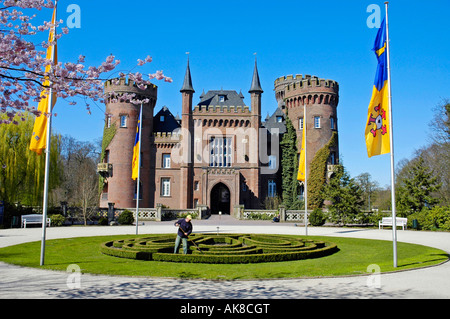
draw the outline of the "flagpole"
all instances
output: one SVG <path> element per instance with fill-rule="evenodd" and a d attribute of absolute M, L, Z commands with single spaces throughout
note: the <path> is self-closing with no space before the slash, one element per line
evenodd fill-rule
<path fill-rule="evenodd" d="M 385 2 L 386 18 L 386 40 L 387 60 L 388 82 L 388 90 L 389 112 L 390 144 L 390 153 L 391 175 L 391 205 L 392 211 L 393 251 L 393 265 L 396 269 L 397 265 L 397 238 L 396 215 L 395 185 L 394 153 L 393 132 L 392 100 L 391 89 L 390 59 L 390 47 L 389 34 L 388 11 L 388 1 Z"/>
<path fill-rule="evenodd" d="M 138 172 L 137 185 L 136 206 L 136 235 L 138 235 L 139 214 L 139 210 L 140 190 L 140 181 L 141 161 L 141 148 L 142 142 L 141 138 L 142 134 L 142 123 L 143 113 L 142 115 L 143 110 L 143 106 L 142 102 L 140 107 L 139 126 L 139 142 L 138 159 L 139 157 L 138 164 Z"/>
<path fill-rule="evenodd" d="M 46 139 L 46 147 L 45 154 L 46 152 L 45 165 L 44 190 L 43 199 L 43 209 L 42 226 L 41 247 L 40 262 L 40 266 L 43 266 L 45 262 L 45 251 L 46 229 L 47 218 L 48 208 L 48 200 L 49 178 L 50 157 L 51 143 L 52 109 L 53 100 L 53 96 L 52 81 L 49 81 L 49 86 L 50 86 L 48 99 L 47 110 L 47 114 L 43 114 L 40 116 L 48 116 L 47 122 Z M 54 24 L 53 29 L 53 36 L 52 43 L 56 38 L 56 27 Z M 55 56 L 55 44 L 52 47 L 52 64 Z M 55 23 L 56 21 L 56 8 L 55 10 Z M 57 0 L 55 1 L 55 8 L 57 4 Z"/>
<path fill-rule="evenodd" d="M 304 106 L 304 114 L 303 123 L 304 127 L 303 131 L 305 135 L 305 143 L 304 147 L 305 159 L 305 178 L 304 191 L 305 197 L 304 201 L 305 205 L 304 219 L 305 223 L 305 236 L 308 236 L 308 225 L 307 206 L 308 208 L 307 201 L 307 152 L 307 144 L 306 133 L 307 129 L 306 122 L 307 119 L 306 114 L 306 103 Z"/>

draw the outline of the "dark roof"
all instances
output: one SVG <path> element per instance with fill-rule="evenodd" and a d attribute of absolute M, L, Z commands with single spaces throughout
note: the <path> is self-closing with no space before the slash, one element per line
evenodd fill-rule
<path fill-rule="evenodd" d="M 202 94 L 200 101 L 197 105 L 204 106 L 245 106 L 244 100 L 244 96 L 240 92 L 239 94 L 233 90 L 210 90 L 206 94 Z M 223 100 L 221 103 L 221 96 Z"/>
<path fill-rule="evenodd" d="M 260 82 L 259 77 L 256 59 L 255 61 L 255 65 L 254 70 L 251 87 L 249 91 L 249 93 L 263 93 Z"/>
<path fill-rule="evenodd" d="M 183 85 L 180 91 L 181 92 L 195 92 L 192 85 L 192 81 L 191 76 L 189 64 L 189 60 L 188 58 L 187 65 L 187 66 L 184 80 Z"/>
<path fill-rule="evenodd" d="M 274 128 L 278 128 L 279 132 L 279 134 L 283 134 L 286 133 L 286 126 L 285 122 L 286 120 L 286 116 L 284 112 L 278 107 L 274 113 L 268 118 L 266 120 L 262 125 L 264 127 L 271 133 Z M 278 118 L 282 117 L 282 122 L 278 122 Z"/>
<path fill-rule="evenodd" d="M 172 132 L 176 129 L 181 127 L 178 121 L 177 120 L 166 106 L 165 106 L 154 116 L 153 121 L 153 131 L 156 132 Z M 160 117 L 163 116 L 163 118 Z"/>

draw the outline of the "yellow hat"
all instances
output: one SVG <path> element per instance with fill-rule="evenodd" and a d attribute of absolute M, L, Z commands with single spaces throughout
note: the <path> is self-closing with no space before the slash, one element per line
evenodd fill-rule
<path fill-rule="evenodd" d="M 186 218 L 187 219 L 192 220 L 192 216 L 191 215 L 187 215 Z"/>

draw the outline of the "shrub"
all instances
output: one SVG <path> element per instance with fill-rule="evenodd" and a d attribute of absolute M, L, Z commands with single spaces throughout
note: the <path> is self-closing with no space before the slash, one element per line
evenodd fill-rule
<path fill-rule="evenodd" d="M 416 219 L 418 223 L 418 229 L 429 230 L 441 230 L 450 231 L 450 206 L 436 206 L 431 209 L 425 208 L 418 212 L 412 214 L 408 216 L 408 227 L 412 228 L 412 224 L 414 219 Z"/>
<path fill-rule="evenodd" d="M 108 218 L 106 217 L 102 217 L 104 216 L 100 217 L 98 221 L 98 225 L 102 225 L 105 226 L 103 225 L 108 225 Z"/>
<path fill-rule="evenodd" d="M 124 210 L 120 215 L 117 220 L 119 224 L 124 225 L 132 225 L 134 221 L 134 215 L 131 211 L 127 210 Z"/>
<path fill-rule="evenodd" d="M 325 224 L 326 218 L 322 210 L 323 209 L 317 208 L 316 209 L 315 208 L 311 214 L 310 213 L 309 219 L 312 226 L 322 226 Z"/>
<path fill-rule="evenodd" d="M 51 222 L 51 226 L 58 227 L 63 226 L 63 225 L 65 221 L 65 217 L 63 215 L 59 214 L 55 214 L 50 216 Z"/>

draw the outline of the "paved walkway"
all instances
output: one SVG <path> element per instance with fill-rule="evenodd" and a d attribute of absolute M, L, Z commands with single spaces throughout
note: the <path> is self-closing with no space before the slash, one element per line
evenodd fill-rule
<path fill-rule="evenodd" d="M 377 282 L 374 276 L 363 276 L 332 278 L 295 279 L 283 280 L 217 281 L 191 280 L 187 283 L 180 279 L 147 278 L 141 277 L 118 277 L 84 274 L 80 277 L 80 288 L 72 287 L 66 283 L 71 278 L 69 273 L 27 268 L 0 263 L 0 298 L 169 298 L 203 299 L 207 298 L 236 299 L 255 299 L 278 298 L 282 299 L 315 298 L 446 298 L 450 298 L 450 261 L 438 266 L 421 269 L 380 275 Z M 210 220 L 194 221 L 194 232 L 216 232 L 218 226 L 220 232 L 289 234 L 303 235 L 305 231 L 304 226 L 298 227 L 289 223 L 283 224 L 264 221 L 238 221 L 224 215 L 220 219 L 216 216 Z M 135 234 L 135 226 L 100 227 L 81 227 L 47 228 L 47 239 L 102 235 Z M 308 227 L 308 235 L 332 236 L 392 240 L 392 230 L 321 227 Z M 403 231 L 398 230 L 398 241 L 421 244 L 442 249 L 450 254 L 450 233 Z M 21 243 L 40 240 L 41 228 L 30 229 L 14 229 L 0 230 L 0 248 Z M 138 228 L 140 233 L 168 233 L 176 231 L 172 222 L 146 222 Z"/>

